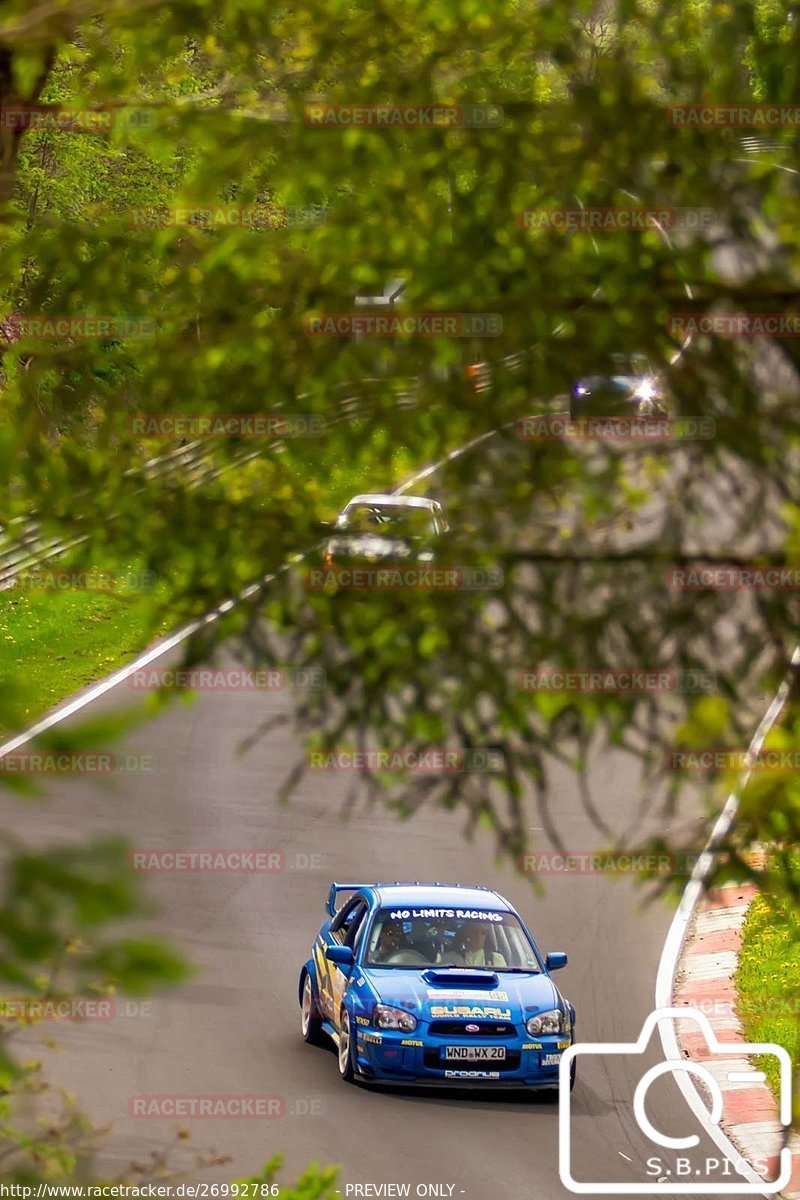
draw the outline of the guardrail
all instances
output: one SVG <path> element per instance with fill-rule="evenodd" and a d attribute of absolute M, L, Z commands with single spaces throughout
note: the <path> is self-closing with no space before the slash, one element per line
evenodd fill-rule
<path fill-rule="evenodd" d="M 13 589 L 15 577 L 19 572 L 41 566 L 89 539 L 88 533 L 64 538 L 42 536 L 37 517 L 33 514 L 14 518 L 1 527 L 0 538 L 0 591 Z M 140 466 L 126 469 L 122 476 L 145 481 L 133 494 L 144 492 L 149 482 L 158 479 L 165 481 L 184 476 L 184 486 L 193 490 L 258 456 L 260 451 L 247 451 L 226 464 L 218 465 L 212 461 L 213 445 L 198 438 L 161 456 L 152 458 Z M 117 514 L 112 514 L 105 520 L 114 520 Z"/>
<path fill-rule="evenodd" d="M 743 150 L 749 154 L 776 153 L 786 149 L 786 145 L 778 137 L 762 136 L 745 136 L 740 139 L 740 143 Z"/>

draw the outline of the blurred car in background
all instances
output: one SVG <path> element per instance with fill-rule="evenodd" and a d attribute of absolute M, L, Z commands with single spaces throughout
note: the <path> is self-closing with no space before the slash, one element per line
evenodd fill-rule
<path fill-rule="evenodd" d="M 607 372 L 582 377 L 573 385 L 570 395 L 570 419 L 575 420 L 598 417 L 660 419 L 669 415 L 662 383 L 653 370 L 646 356 L 642 354 L 612 354 Z"/>
<path fill-rule="evenodd" d="M 355 561 L 365 563 L 413 561 L 422 562 L 433 561 L 442 537 L 449 529 L 441 504 L 437 501 L 423 496 L 369 493 L 355 496 L 340 513 L 323 550 L 323 559 L 328 566 Z"/>

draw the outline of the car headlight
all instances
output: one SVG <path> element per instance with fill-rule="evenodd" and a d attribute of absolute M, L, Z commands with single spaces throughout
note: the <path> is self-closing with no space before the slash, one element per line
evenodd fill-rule
<path fill-rule="evenodd" d="M 635 389 L 634 396 L 641 401 L 652 401 L 656 396 L 657 390 L 653 380 L 645 378 L 639 381 Z"/>
<path fill-rule="evenodd" d="M 557 1009 L 541 1013 L 528 1019 L 526 1023 L 526 1028 L 529 1035 L 534 1036 L 567 1032 L 569 1028 L 569 1016 Z"/>
<path fill-rule="evenodd" d="M 406 1032 L 412 1032 L 417 1026 L 417 1019 L 411 1014 L 402 1009 L 390 1005 L 378 1004 L 375 1009 L 374 1016 L 374 1024 L 381 1029 L 394 1029 Z"/>

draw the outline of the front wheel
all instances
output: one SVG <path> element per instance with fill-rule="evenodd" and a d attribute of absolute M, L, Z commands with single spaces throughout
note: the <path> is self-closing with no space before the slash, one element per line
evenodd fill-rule
<path fill-rule="evenodd" d="M 341 1016 L 338 1051 L 338 1065 L 341 1078 L 346 1082 L 352 1082 L 354 1078 L 352 1033 L 350 1016 L 346 1009 L 342 1009 Z"/>
<path fill-rule="evenodd" d="M 307 972 L 304 979 L 301 1002 L 301 1030 L 304 1041 L 310 1044 L 318 1044 L 321 1038 L 322 1026 L 321 1018 L 317 1015 L 318 1007 L 310 974 Z"/>
<path fill-rule="evenodd" d="M 574 1090 L 576 1082 L 576 1077 L 577 1059 L 573 1057 L 570 1067 L 570 1089 L 571 1093 Z"/>

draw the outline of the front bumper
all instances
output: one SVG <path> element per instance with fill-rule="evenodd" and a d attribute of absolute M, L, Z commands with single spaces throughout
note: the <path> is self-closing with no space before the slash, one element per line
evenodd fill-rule
<path fill-rule="evenodd" d="M 359 1075 L 370 1082 L 431 1086 L 511 1088 L 558 1087 L 561 1055 L 572 1043 L 571 1034 L 547 1035 L 536 1039 L 517 1037 L 494 1037 L 432 1036 L 423 1030 L 410 1035 L 394 1031 L 381 1031 L 370 1027 L 357 1029 L 356 1062 Z M 446 1060 L 442 1056 L 444 1046 L 460 1046 L 503 1045 L 506 1050 L 506 1060 Z"/>

